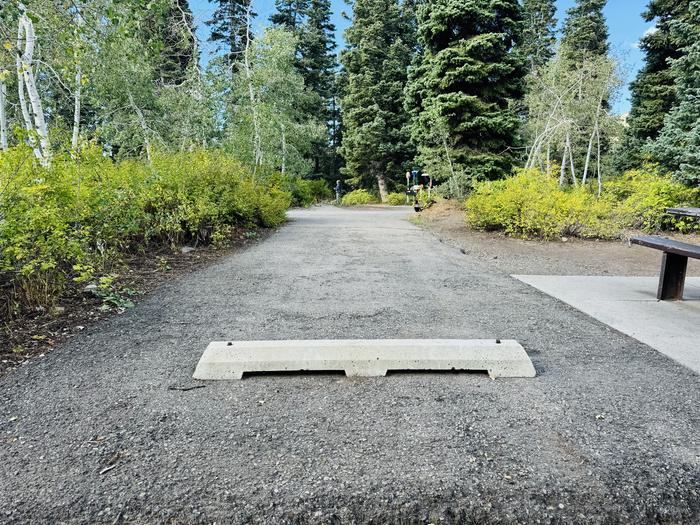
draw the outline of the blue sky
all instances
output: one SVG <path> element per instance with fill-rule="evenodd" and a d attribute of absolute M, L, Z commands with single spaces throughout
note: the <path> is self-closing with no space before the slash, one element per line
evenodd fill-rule
<path fill-rule="evenodd" d="M 610 39 L 614 54 L 618 57 L 622 64 L 626 82 L 631 82 L 642 63 L 643 57 L 637 46 L 639 39 L 652 25 L 644 22 L 641 17 L 641 13 L 645 8 L 648 0 L 609 0 L 605 12 L 609 27 Z M 203 22 L 209 18 L 213 10 L 213 5 L 207 0 L 190 0 L 191 7 L 198 25 L 200 38 L 204 43 L 207 38 L 207 29 Z M 344 0 L 332 0 L 334 13 L 334 22 L 338 30 L 338 42 L 342 44 L 342 33 L 348 22 L 342 18 L 341 12 L 350 10 Z M 264 25 L 274 10 L 274 0 L 254 0 L 255 10 L 258 14 L 258 25 Z M 614 108 L 616 112 L 623 113 L 629 110 L 629 91 L 625 88 Z M 557 4 L 559 12 L 558 17 L 561 24 L 567 9 L 574 5 L 575 0 L 558 0 Z"/>

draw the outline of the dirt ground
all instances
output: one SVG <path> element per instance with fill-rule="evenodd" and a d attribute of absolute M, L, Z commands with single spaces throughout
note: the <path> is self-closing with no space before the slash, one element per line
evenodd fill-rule
<path fill-rule="evenodd" d="M 617 241 L 587 240 L 572 238 L 556 241 L 526 240 L 508 237 L 498 232 L 483 232 L 470 229 L 465 223 L 463 209 L 459 203 L 448 201 L 437 204 L 412 217 L 413 222 L 436 235 L 441 241 L 456 246 L 472 257 L 489 263 L 492 268 L 508 274 L 591 275 L 656 276 L 660 269 L 661 253 L 655 250 L 630 244 L 628 240 L 631 236 L 643 233 L 631 231 L 625 233 L 624 237 Z M 700 234 L 683 235 L 666 233 L 662 235 L 682 241 L 700 245 Z M 690 259 L 687 275 L 700 276 L 700 260 Z"/>
<path fill-rule="evenodd" d="M 84 289 L 87 283 L 71 286 L 64 297 L 51 308 L 29 312 L 10 320 L 3 320 L 0 324 L 0 376 L 30 359 L 49 351 L 59 343 L 74 337 L 91 325 L 115 315 L 122 315 L 126 309 L 104 303 L 103 299 Z M 226 246 L 216 248 L 211 245 L 173 249 L 163 247 L 140 254 L 125 255 L 121 263 L 113 270 L 116 277 L 115 286 L 124 298 L 134 303 L 166 283 L 209 265 L 220 259 L 233 253 L 252 242 L 263 239 L 270 235 L 271 231 L 240 228 L 233 230 Z"/>

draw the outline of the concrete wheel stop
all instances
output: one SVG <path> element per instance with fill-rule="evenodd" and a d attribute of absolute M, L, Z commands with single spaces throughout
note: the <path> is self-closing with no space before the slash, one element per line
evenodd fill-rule
<path fill-rule="evenodd" d="M 535 377 L 536 373 L 531 361 L 522 346 L 516 340 L 452 340 L 448 339 L 414 340 L 382 339 L 378 340 L 291 340 L 269 341 L 227 341 L 210 343 L 199 361 L 193 377 L 202 380 L 220 380 L 241 379 L 245 373 L 273 372 L 332 372 L 343 371 L 348 377 L 357 376 L 372 377 L 385 376 L 388 371 L 442 371 L 449 370 L 472 371 L 486 371 L 492 379 L 500 377 Z"/>

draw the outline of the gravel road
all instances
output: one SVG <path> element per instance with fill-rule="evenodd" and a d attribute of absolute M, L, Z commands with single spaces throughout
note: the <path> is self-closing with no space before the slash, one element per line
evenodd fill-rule
<path fill-rule="evenodd" d="M 665 523 L 700 523 L 700 378 L 652 349 L 515 280 L 486 261 L 465 254 L 407 222 L 408 209 L 341 209 L 323 207 L 290 213 L 290 222 L 267 240 L 210 267 L 169 283 L 128 312 L 87 330 L 78 337 L 0 379 L 0 522 L 5 523 Z M 237 382 L 207 382 L 202 389 L 174 390 L 197 385 L 190 376 L 208 341 L 226 339 L 349 338 L 414 338 L 515 338 L 523 344 L 538 370 L 538 378 L 490 380 L 485 374 L 397 374 L 386 378 L 352 379 L 334 375 L 256 376 Z"/>

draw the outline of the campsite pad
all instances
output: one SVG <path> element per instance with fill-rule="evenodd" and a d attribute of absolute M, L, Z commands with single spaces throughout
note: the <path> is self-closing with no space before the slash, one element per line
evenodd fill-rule
<path fill-rule="evenodd" d="M 650 346 L 694 371 L 700 374 L 700 278 L 687 278 L 685 286 L 685 301 L 657 301 L 656 296 L 658 277 L 566 276 L 514 275 L 513 277 L 566 303 L 600 321 Z"/>

